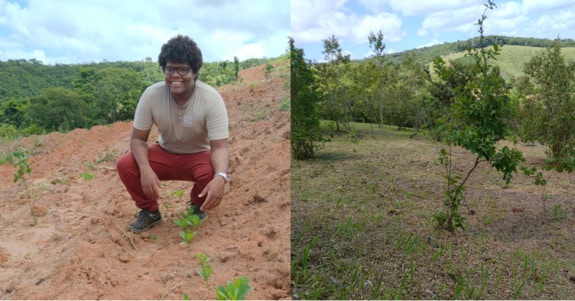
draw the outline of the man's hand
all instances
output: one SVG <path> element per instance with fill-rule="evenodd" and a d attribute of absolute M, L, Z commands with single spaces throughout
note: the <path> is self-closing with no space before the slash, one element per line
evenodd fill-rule
<path fill-rule="evenodd" d="M 157 199 L 159 198 L 160 185 L 160 181 L 156 174 L 150 166 L 148 156 L 149 148 L 147 142 L 150 132 L 150 130 L 139 130 L 133 127 L 130 143 L 132 154 L 140 170 L 140 181 L 141 187 L 144 193 L 148 198 Z"/>
<path fill-rule="evenodd" d="M 222 199 L 223 199 L 225 185 L 225 181 L 221 176 L 217 176 L 209 182 L 199 195 L 200 199 L 207 195 L 206 199 L 200 209 L 203 211 L 207 210 L 212 209 L 220 205 Z"/>
<path fill-rule="evenodd" d="M 141 178 L 140 176 L 141 186 L 143 191 L 149 198 L 158 199 L 160 196 L 159 190 L 160 192 L 161 183 L 155 172 L 150 168 L 148 169 L 141 170 Z"/>

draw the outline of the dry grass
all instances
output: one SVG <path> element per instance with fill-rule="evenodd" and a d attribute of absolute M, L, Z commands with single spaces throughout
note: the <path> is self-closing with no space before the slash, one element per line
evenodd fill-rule
<path fill-rule="evenodd" d="M 534 185 L 534 179 L 518 174 L 509 187 L 505 189 L 501 175 L 484 163 L 473 173 L 465 191 L 466 203 L 459 211 L 466 219 L 466 230 L 452 234 L 436 228 L 432 212 L 444 209 L 442 201 L 445 182 L 442 169 L 436 162 L 441 144 L 420 134 L 411 140 L 408 131 L 399 132 L 391 128 L 371 134 L 368 127 L 355 124 L 356 131 L 364 137 L 353 141 L 347 134 L 336 135 L 319 152 L 316 159 L 307 161 L 292 161 L 291 177 L 292 221 L 292 294 L 294 299 L 571 299 L 575 294 L 575 250 L 574 235 L 575 209 L 572 196 L 575 180 L 572 174 L 545 173 L 549 183 L 545 189 Z M 527 159 L 526 166 L 540 166 L 545 158 L 545 148 L 541 146 L 519 146 Z M 457 149 L 454 163 L 457 170 L 464 172 L 471 166 L 473 158 L 463 150 Z"/>

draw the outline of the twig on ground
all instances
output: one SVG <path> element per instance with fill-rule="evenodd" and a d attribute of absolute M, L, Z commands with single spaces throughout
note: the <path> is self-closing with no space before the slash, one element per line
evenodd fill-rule
<path fill-rule="evenodd" d="M 117 227 L 124 235 L 129 241 L 131 244 L 134 250 L 138 250 L 137 249 L 133 241 L 130 236 L 117 225 L 116 225 Z"/>
<path fill-rule="evenodd" d="M 180 285 L 174 285 L 173 287 L 169 289 L 166 293 L 162 295 L 162 299 L 166 296 L 173 290 L 179 286 Z"/>

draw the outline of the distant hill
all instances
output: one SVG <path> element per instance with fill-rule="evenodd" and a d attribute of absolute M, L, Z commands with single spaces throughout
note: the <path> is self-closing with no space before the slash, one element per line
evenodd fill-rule
<path fill-rule="evenodd" d="M 479 45 L 480 41 L 478 37 L 469 39 L 464 41 L 460 41 L 440 44 L 432 46 L 419 48 L 396 53 L 386 54 L 387 59 L 392 62 L 399 62 L 407 56 L 413 56 L 417 62 L 425 64 L 431 62 L 436 56 L 444 56 L 455 53 L 464 53 L 469 47 L 482 47 L 491 46 L 495 43 L 505 46 L 511 45 L 520 46 L 527 46 L 537 48 L 553 47 L 554 40 L 548 39 L 524 38 L 518 37 L 496 36 L 484 36 L 483 45 Z M 571 39 L 560 39 L 560 43 L 561 47 L 575 47 L 575 40 Z"/>
<path fill-rule="evenodd" d="M 496 61 L 492 61 L 495 65 L 499 66 L 505 79 L 510 79 L 514 77 L 518 77 L 524 75 L 523 71 L 526 63 L 534 56 L 546 50 L 545 48 L 528 46 L 505 45 L 501 48 L 501 52 Z M 566 61 L 575 61 L 575 47 L 562 47 L 561 52 Z M 464 58 L 465 52 L 460 52 L 442 56 L 446 61 Z"/>
<path fill-rule="evenodd" d="M 524 65 L 536 54 L 544 50 L 545 48 L 553 46 L 554 40 L 548 39 L 542 39 L 498 36 L 485 36 L 483 45 L 479 45 L 479 38 L 474 38 L 463 41 L 442 44 L 399 52 L 385 55 L 389 62 L 400 63 L 404 58 L 409 56 L 413 57 L 416 62 L 425 65 L 430 64 L 435 57 L 441 56 L 446 60 L 453 60 L 463 58 L 468 48 L 481 46 L 486 47 L 491 46 L 495 43 L 501 46 L 501 54 L 494 63 L 501 68 L 503 75 L 506 79 L 523 75 Z M 569 39 L 560 39 L 560 44 L 562 48 L 562 53 L 567 61 L 575 60 L 575 40 Z"/>
<path fill-rule="evenodd" d="M 71 90 L 77 87 L 78 83 L 89 80 L 90 70 L 94 72 L 108 68 L 119 68 L 132 70 L 142 75 L 143 80 L 149 85 L 154 82 L 163 80 L 163 74 L 157 63 L 148 58 L 141 61 L 126 61 L 80 64 L 67 64 L 45 65 L 40 61 L 34 59 L 28 60 L 24 59 L 0 61 L 0 104 L 9 99 L 19 99 L 38 95 L 44 88 L 62 87 Z M 235 80 L 234 69 L 234 62 L 222 61 L 220 62 L 204 62 L 198 78 L 214 86 L 222 86 Z M 257 58 L 249 59 L 239 62 L 239 69 L 243 70 L 269 63 L 287 56 L 286 54 L 277 58 Z"/>

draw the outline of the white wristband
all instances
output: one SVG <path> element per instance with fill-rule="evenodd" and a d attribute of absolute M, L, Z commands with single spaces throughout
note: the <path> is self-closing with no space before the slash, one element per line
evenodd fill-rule
<path fill-rule="evenodd" d="M 221 176 L 227 184 L 228 180 L 228 176 L 227 173 L 221 172 L 216 172 L 214 176 L 214 178 L 217 176 Z"/>

